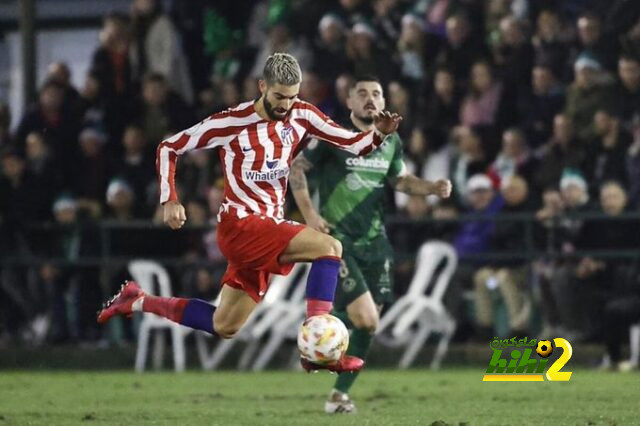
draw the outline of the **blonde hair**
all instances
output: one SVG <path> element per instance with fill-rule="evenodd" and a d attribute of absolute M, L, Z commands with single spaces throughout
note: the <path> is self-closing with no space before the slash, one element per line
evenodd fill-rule
<path fill-rule="evenodd" d="M 274 53 L 268 57 L 263 70 L 263 77 L 269 86 L 277 83 L 287 86 L 291 86 L 301 82 L 301 70 L 297 60 L 292 55 L 285 53 Z"/>

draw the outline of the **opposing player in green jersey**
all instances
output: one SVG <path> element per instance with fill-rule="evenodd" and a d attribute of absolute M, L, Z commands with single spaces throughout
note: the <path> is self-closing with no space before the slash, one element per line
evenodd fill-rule
<path fill-rule="evenodd" d="M 383 218 L 384 208 L 385 186 L 389 185 L 397 191 L 415 195 L 436 195 L 444 198 L 450 196 L 451 184 L 449 180 L 427 181 L 407 173 L 403 158 L 402 143 L 396 132 L 389 136 L 378 150 L 365 156 L 359 157 L 332 148 L 325 144 L 311 143 L 293 162 L 290 175 L 290 185 L 297 204 L 308 226 L 332 235 L 343 243 L 344 251 L 334 306 L 334 314 L 343 320 L 352 330 L 348 354 L 365 358 L 378 325 L 380 310 L 383 304 L 392 301 L 392 272 L 393 252 L 386 235 Z M 350 90 L 347 104 L 351 112 L 350 118 L 354 128 L 364 132 L 374 127 L 374 117 L 384 109 L 385 101 L 381 85 L 375 77 L 364 77 L 356 79 Z M 340 374 L 325 406 L 326 413 L 355 413 L 355 406 L 347 393 L 358 376 L 354 374 Z M 316 211 L 311 200 L 305 173 L 312 170 L 317 173 L 320 204 L 320 212 Z"/>

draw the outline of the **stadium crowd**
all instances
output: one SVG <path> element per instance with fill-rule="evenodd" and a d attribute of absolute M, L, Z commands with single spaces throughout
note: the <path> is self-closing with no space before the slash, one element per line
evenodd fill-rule
<path fill-rule="evenodd" d="M 222 2 L 133 0 L 130 14 L 106 15 L 83 87 L 71 86 L 71 70 L 64 62 L 51 63 L 37 98 L 11 132 L 9 107 L 0 104 L 0 248 L 3 259 L 40 257 L 68 260 L 31 267 L 2 263 L 0 295 L 0 333 L 56 342 L 100 339 L 104 333 L 92 321 L 100 300 L 126 277 L 126 269 L 71 265 L 76 259 L 100 255 L 99 223 L 125 224 L 140 220 L 160 222 L 154 161 L 155 148 L 162 139 L 220 110 L 259 96 L 257 82 L 266 56 L 279 51 L 292 53 L 305 71 L 299 95 L 345 126 L 350 124 L 346 100 L 353 75 L 378 75 L 386 92 L 387 108 L 404 116 L 401 130 L 408 169 L 428 179 L 450 178 L 455 190 L 451 202 L 439 203 L 427 198 L 390 195 L 389 211 L 407 219 L 388 228 L 397 251 L 410 253 L 429 238 L 448 238 L 463 261 L 447 294 L 447 304 L 462 325 L 460 338 L 491 339 L 495 333 L 494 296 L 499 293 L 506 309 L 509 333 L 522 334 L 533 331 L 532 311 L 541 312 L 544 333 L 565 334 L 567 338 L 597 340 L 606 326 L 610 355 L 615 360 L 628 323 L 640 320 L 640 272 L 636 257 L 572 256 L 583 250 L 637 250 L 640 197 L 640 3 L 631 1 L 525 0 L 275 0 Z M 111 238 L 111 256 L 134 256 L 141 251 L 158 256 L 183 256 L 185 263 L 174 269 L 179 294 L 213 298 L 224 264 L 215 239 L 215 216 L 222 197 L 221 171 L 214 152 L 191 152 L 179 161 L 177 184 L 191 224 L 207 230 L 177 235 L 128 227 Z M 399 257 L 396 267 L 396 293 L 405 291 L 413 265 Z M 61 231 L 39 239 L 29 232 L 31 224 L 51 222 Z M 481 257 L 492 250 L 514 254 L 497 260 Z M 518 214 L 532 218 L 533 232 L 528 236 Z M 458 224 L 449 220 L 467 212 L 477 215 Z M 519 255 L 529 250 L 546 254 L 535 258 Z M 287 215 L 299 219 L 292 200 Z M 464 306 L 465 296 L 471 300 L 473 314 Z M 449 219 L 435 223 L 424 218 Z M 507 217 L 494 223 L 495 214 Z M 574 213 L 600 213 L 592 217 Z"/>

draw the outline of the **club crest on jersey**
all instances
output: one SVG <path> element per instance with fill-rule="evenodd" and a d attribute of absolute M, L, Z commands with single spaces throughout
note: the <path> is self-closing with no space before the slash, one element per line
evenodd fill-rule
<path fill-rule="evenodd" d="M 294 144 L 294 131 L 293 127 L 289 125 L 285 125 L 282 129 L 280 133 L 282 143 L 286 146 L 290 146 Z"/>

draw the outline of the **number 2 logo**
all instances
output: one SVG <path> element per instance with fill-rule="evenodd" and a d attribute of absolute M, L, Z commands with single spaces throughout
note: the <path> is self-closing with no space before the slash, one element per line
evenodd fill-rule
<path fill-rule="evenodd" d="M 563 352 L 561 356 L 550 366 L 546 373 L 547 380 L 552 381 L 569 381 L 573 372 L 564 371 L 560 371 L 566 364 L 572 356 L 572 347 L 570 343 L 566 340 L 562 338 L 555 338 L 554 343 L 557 348 L 562 348 Z"/>

